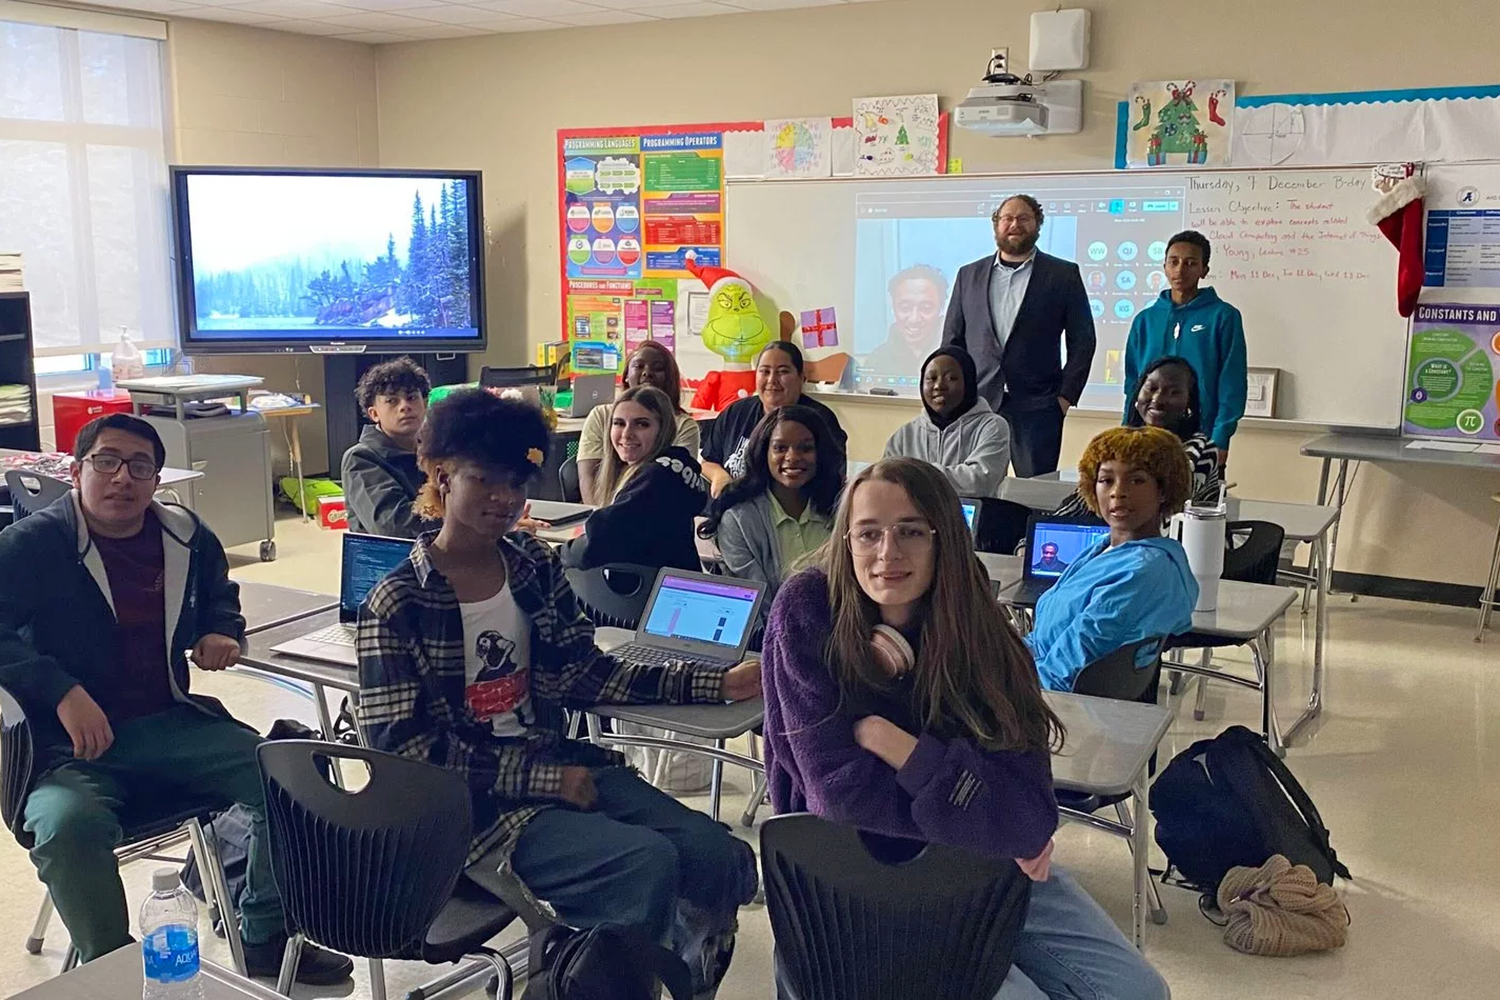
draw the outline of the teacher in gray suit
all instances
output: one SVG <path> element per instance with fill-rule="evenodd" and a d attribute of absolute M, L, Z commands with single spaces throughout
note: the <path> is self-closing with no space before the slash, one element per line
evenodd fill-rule
<path fill-rule="evenodd" d="M 1039 475 L 1057 470 L 1064 415 L 1078 401 L 1089 374 L 1096 345 L 1095 329 L 1087 295 L 1077 264 L 1035 250 L 1045 215 L 1037 199 L 1020 193 L 1004 201 L 991 215 L 998 252 L 960 268 L 945 319 L 944 343 L 964 348 L 975 360 L 979 376 L 979 394 L 1011 424 L 1011 463 L 1020 478 Z"/>

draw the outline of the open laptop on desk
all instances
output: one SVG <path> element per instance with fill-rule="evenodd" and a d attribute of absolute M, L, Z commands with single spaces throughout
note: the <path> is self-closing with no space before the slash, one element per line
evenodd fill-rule
<path fill-rule="evenodd" d="M 359 609 L 369 593 L 380 580 L 409 556 L 413 544 L 411 540 L 346 532 L 343 538 L 339 611 L 339 622 L 272 647 L 271 652 L 354 667 L 358 665 L 355 644 L 355 632 Z"/>
<path fill-rule="evenodd" d="M 531 500 L 529 517 L 545 522 L 554 527 L 563 527 L 584 521 L 591 515 L 595 508 L 589 505 L 558 501 L 538 500 Z"/>
<path fill-rule="evenodd" d="M 1022 579 L 1003 593 L 1012 604 L 1032 606 L 1056 583 L 1068 566 L 1109 533 L 1108 525 L 1092 517 L 1058 517 L 1050 515 L 1033 515 L 1028 522 Z"/>
<path fill-rule="evenodd" d="M 664 567 L 659 573 L 633 640 L 611 651 L 611 655 L 626 663 L 659 664 L 670 660 L 717 666 L 733 666 L 742 660 L 755 625 L 765 587 L 759 583 Z"/>

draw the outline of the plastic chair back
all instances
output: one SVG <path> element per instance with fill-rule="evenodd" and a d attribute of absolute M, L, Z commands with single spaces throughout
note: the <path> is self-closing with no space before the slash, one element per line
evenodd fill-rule
<path fill-rule="evenodd" d="M 559 468 L 559 482 L 562 499 L 566 502 L 575 503 L 582 503 L 582 496 L 576 455 L 567 458 Z"/>
<path fill-rule="evenodd" d="M 1088 665 L 1075 681 L 1074 693 L 1118 700 L 1156 704 L 1164 638 L 1156 635 L 1122 647 Z M 1139 654 L 1154 647 L 1154 660 L 1145 667 L 1137 667 Z"/>
<path fill-rule="evenodd" d="M 659 568 L 629 563 L 613 563 L 585 570 L 570 568 L 566 570 L 567 579 L 577 599 L 596 626 L 635 629 L 638 625 L 659 572 Z"/>
<path fill-rule="evenodd" d="M 13 507 L 13 520 L 18 520 L 43 509 L 66 496 L 72 484 L 44 475 L 24 470 L 7 470 L 4 479 Z"/>
<path fill-rule="evenodd" d="M 420 959 L 426 931 L 452 896 L 470 845 L 471 809 L 467 785 L 457 774 L 432 765 L 365 748 L 308 740 L 265 742 L 257 750 L 265 792 L 273 871 L 289 929 L 333 950 L 358 957 Z M 337 788 L 319 771 L 319 756 L 332 761 L 362 761 L 369 769 L 368 783 L 356 792 Z"/>
<path fill-rule="evenodd" d="M 1276 580 L 1285 533 L 1281 526 L 1267 521 L 1233 521 L 1226 525 L 1226 546 L 1224 566 L 1221 578 L 1242 582 L 1272 585 Z"/>
<path fill-rule="evenodd" d="M 0 818 L 24 849 L 30 849 L 34 840 L 23 828 L 24 805 L 32 784 L 34 757 L 33 741 L 30 727 L 20 703 L 9 691 L 0 686 Z"/>
<path fill-rule="evenodd" d="M 761 852 L 767 905 L 780 969 L 797 997 L 821 1000 L 992 1000 L 1007 976 L 1029 899 L 1030 882 L 1011 859 L 990 859 L 942 845 L 926 845 L 914 859 L 893 865 L 874 858 L 859 832 L 804 813 L 769 819 L 761 830 Z"/>

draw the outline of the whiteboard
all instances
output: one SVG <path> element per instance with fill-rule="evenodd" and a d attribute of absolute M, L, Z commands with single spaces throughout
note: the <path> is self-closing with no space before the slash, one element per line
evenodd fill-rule
<path fill-rule="evenodd" d="M 989 213 L 1011 193 L 1030 192 L 1047 208 L 1040 249 L 1079 262 L 1095 310 L 1098 346 L 1083 406 L 1123 408 L 1121 352 L 1134 314 L 1151 303 L 1159 286 L 1157 255 L 1172 232 L 1190 228 L 1202 231 L 1214 244 L 1207 283 L 1243 313 L 1249 366 L 1282 369 L 1277 417 L 1330 424 L 1393 428 L 1400 422 L 1407 326 L 1395 307 L 1396 252 L 1364 217 L 1373 198 L 1367 167 L 1294 169 L 1049 173 L 907 179 L 729 183 L 727 194 L 727 264 L 752 281 L 770 312 L 835 308 L 839 346 L 811 352 L 813 356 L 846 350 L 860 360 L 897 330 L 888 278 L 910 265 L 931 265 L 952 281 L 959 265 L 995 252 Z M 916 372 L 900 390 L 914 392 Z M 683 370 L 699 367 L 688 353 Z"/>

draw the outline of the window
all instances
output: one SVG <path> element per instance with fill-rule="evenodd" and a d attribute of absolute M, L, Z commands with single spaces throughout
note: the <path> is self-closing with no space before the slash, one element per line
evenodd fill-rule
<path fill-rule="evenodd" d="M 0 249 L 22 252 L 40 370 L 87 371 L 94 351 L 108 351 L 124 328 L 142 350 L 176 345 L 171 276 L 162 47 L 159 39 L 80 28 L 0 20 Z"/>
<path fill-rule="evenodd" d="M 52 355 L 36 358 L 35 363 L 35 373 L 38 377 L 51 376 L 74 375 L 95 370 L 104 361 L 100 354 L 73 354 L 71 355 Z M 143 365 L 147 368 L 167 366 L 172 362 L 171 351 L 167 349 L 150 349 L 142 352 Z"/>

